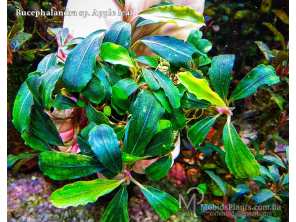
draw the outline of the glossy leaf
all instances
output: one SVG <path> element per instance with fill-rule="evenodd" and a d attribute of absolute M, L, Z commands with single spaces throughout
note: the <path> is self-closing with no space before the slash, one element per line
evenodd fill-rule
<path fill-rule="evenodd" d="M 132 164 L 139 160 L 142 160 L 147 158 L 147 156 L 142 157 L 134 156 L 134 155 L 123 152 L 122 155 L 122 161 L 127 164 Z"/>
<path fill-rule="evenodd" d="M 39 62 L 36 72 L 37 71 L 41 73 L 45 73 L 51 68 L 57 64 L 57 60 L 56 53 L 52 53 L 47 55 Z"/>
<path fill-rule="evenodd" d="M 120 185 L 123 181 L 118 180 L 100 179 L 97 179 L 89 181 L 80 181 L 69 184 L 55 191 L 51 194 L 50 199 L 51 203 L 56 207 L 61 208 L 65 208 L 71 206 L 75 206 L 84 205 L 95 202 L 98 198 L 109 193 Z"/>
<path fill-rule="evenodd" d="M 154 56 L 140 56 L 136 58 L 137 62 L 139 62 L 143 64 L 147 65 L 153 68 L 156 68 L 158 65 L 158 58 Z"/>
<path fill-rule="evenodd" d="M 103 165 L 109 170 L 115 173 L 119 173 L 122 169 L 122 158 L 118 140 L 116 135 L 114 131 L 110 126 L 104 124 L 100 124 L 102 125 L 96 126 L 90 130 L 88 141 L 90 145 L 92 150 Z"/>
<path fill-rule="evenodd" d="M 102 59 L 103 60 L 112 64 L 117 65 L 121 65 L 130 67 L 134 67 L 134 62 L 130 56 L 128 50 L 122 46 L 111 42 L 104 42 L 101 47 L 101 51 L 100 55 Z"/>
<path fill-rule="evenodd" d="M 202 32 L 198 30 L 193 30 L 188 37 L 187 42 L 191 44 L 198 50 L 198 54 L 201 55 L 206 55 L 206 53 L 212 49 L 212 45 L 210 41 L 206 39 L 202 39 Z"/>
<path fill-rule="evenodd" d="M 155 71 L 153 74 L 157 81 L 158 81 L 159 85 L 164 91 L 164 92 L 170 103 L 173 108 L 174 109 L 178 109 L 180 106 L 180 97 L 178 88 L 176 87 L 170 78 L 163 73 L 159 71 Z"/>
<path fill-rule="evenodd" d="M 91 157 L 85 155 L 68 153 L 48 151 L 46 152 L 42 152 L 39 157 L 39 166 L 44 175 L 46 175 L 52 179 L 57 180 L 66 180 L 75 179 L 93 174 L 100 171 L 99 165 L 96 160 Z"/>
<path fill-rule="evenodd" d="M 34 103 L 33 98 L 33 96 L 28 87 L 26 82 L 24 82 L 21 86 L 16 96 L 14 103 L 12 117 L 13 117 L 12 121 L 14 125 L 19 132 L 22 132 L 28 128 L 30 123 L 30 117 L 31 109 Z"/>
<path fill-rule="evenodd" d="M 40 76 L 43 74 L 35 70 L 35 72 L 29 73 L 27 78 L 26 81 L 28 87 L 31 92 L 32 96 L 33 94 L 34 102 L 35 102 L 40 105 L 42 104 L 40 91 L 39 91 L 41 83 L 42 82 Z"/>
<path fill-rule="evenodd" d="M 271 65 L 265 65 L 261 64 L 251 70 L 238 84 L 232 94 L 231 97 L 232 100 L 236 100 L 244 98 L 256 93 L 257 89 L 264 85 L 266 85 L 270 86 L 275 84 L 279 82 L 280 80 L 276 73 L 274 69 Z"/>
<path fill-rule="evenodd" d="M 145 81 L 148 85 L 150 89 L 155 90 L 155 91 L 160 89 L 160 85 L 159 83 L 154 76 L 154 72 L 150 70 L 146 69 L 143 69 L 142 71 L 143 77 Z"/>
<path fill-rule="evenodd" d="M 267 61 L 271 61 L 271 59 L 275 57 L 273 53 L 270 49 L 264 42 L 260 41 L 255 41 L 255 43 L 264 56 Z"/>
<path fill-rule="evenodd" d="M 163 221 L 164 220 L 168 219 L 171 215 L 176 213 L 179 209 L 179 204 L 177 200 L 169 194 L 152 187 L 148 186 L 141 186 L 140 188 L 148 202 L 160 217 Z"/>
<path fill-rule="evenodd" d="M 209 102 L 213 105 L 221 107 L 226 107 L 225 103 L 219 95 L 210 88 L 209 84 L 206 79 L 199 79 L 195 77 L 191 73 L 187 71 L 188 72 L 183 72 L 179 73 L 178 77 L 180 82 L 182 83 L 189 92 L 193 94 L 200 100 L 205 100 Z"/>
<path fill-rule="evenodd" d="M 45 73 L 40 77 L 41 82 L 40 89 L 41 98 L 45 108 L 49 110 L 51 107 L 53 102 L 52 95 L 54 89 L 57 82 L 60 78 L 63 72 L 63 67 L 59 67 L 57 66 L 51 68 Z"/>
<path fill-rule="evenodd" d="M 112 83 L 110 74 L 105 67 L 100 67 L 99 69 L 98 67 L 98 71 L 97 69 L 94 74 L 95 74 L 95 75 L 101 82 L 105 89 L 106 97 L 107 98 L 109 98 L 110 97 L 112 93 L 111 83 L 111 81 Z"/>
<path fill-rule="evenodd" d="M 71 109 L 72 108 L 76 106 L 77 106 L 76 102 L 70 98 L 66 96 L 64 96 L 60 94 L 57 94 L 53 102 L 53 107 L 54 107 L 59 110 Z"/>
<path fill-rule="evenodd" d="M 210 104 L 210 103 L 204 100 L 199 100 L 191 93 L 185 93 L 181 100 L 181 107 L 187 109 L 203 109 L 207 108 Z"/>
<path fill-rule="evenodd" d="M 35 135 L 42 140 L 47 142 L 49 144 L 59 146 L 59 145 L 63 145 L 63 142 L 58 132 L 56 127 L 50 118 L 40 107 L 35 106 L 32 108 L 31 117 L 31 122 L 30 129 L 34 135 Z"/>
<path fill-rule="evenodd" d="M 131 40 L 131 25 L 128 23 L 121 21 L 117 22 L 115 22 L 105 34 L 103 42 L 110 42 L 115 43 L 124 47 L 127 48 L 130 46 Z"/>
<path fill-rule="evenodd" d="M 191 8 L 190 7 L 178 5 L 179 6 L 173 5 L 162 5 L 164 6 L 160 6 L 152 7 L 140 13 L 139 16 L 143 18 L 154 22 L 158 22 L 175 23 L 181 26 L 185 26 L 187 25 L 194 26 L 199 25 L 199 26 L 204 24 L 204 20 L 203 16 Z"/>
<path fill-rule="evenodd" d="M 184 41 L 171 37 L 167 36 L 148 36 L 141 39 L 142 44 L 143 43 L 148 47 L 155 53 L 161 57 L 167 60 L 172 64 L 176 66 L 187 66 L 192 59 L 192 55 L 196 52 L 195 48 L 189 44 L 184 42 Z"/>
<path fill-rule="evenodd" d="M 217 185 L 223 193 L 225 196 L 227 193 L 227 183 L 223 181 L 220 177 L 213 172 L 208 170 L 205 171 Z"/>
<path fill-rule="evenodd" d="M 108 205 L 103 214 L 100 220 L 100 222 L 127 222 L 129 221 L 128 208 L 128 193 L 126 187 L 127 186 L 122 185 L 120 189 Z"/>
<path fill-rule="evenodd" d="M 246 144 L 244 144 L 233 125 L 229 122 L 227 122 L 224 127 L 223 132 L 223 140 L 225 152 L 226 152 L 225 161 L 231 173 L 237 178 L 245 178 L 259 176 L 260 172 L 259 171 L 259 165 L 256 160 L 254 156 L 249 149 Z"/>
<path fill-rule="evenodd" d="M 122 79 L 116 83 L 112 88 L 111 104 L 113 108 L 117 111 L 118 114 L 124 114 L 128 109 L 130 105 L 130 103 L 129 96 L 137 90 L 138 86 L 136 82 L 134 80 L 130 79 Z"/>
<path fill-rule="evenodd" d="M 264 202 L 274 197 L 275 194 L 270 190 L 268 189 L 263 189 L 261 190 L 257 193 L 257 194 L 252 197 L 252 198 L 256 203 L 257 204 L 263 203 Z"/>
<path fill-rule="evenodd" d="M 188 132 L 188 136 L 191 142 L 194 146 L 199 146 L 204 140 L 209 132 L 211 128 L 214 124 L 218 116 L 213 116 L 215 117 L 207 117 L 203 119 L 198 121 L 193 125 L 189 128 Z"/>
<path fill-rule="evenodd" d="M 152 92 L 154 93 L 153 94 L 157 100 L 161 105 L 168 113 L 172 113 L 173 111 L 173 110 L 163 90 L 161 89 L 157 91 Z"/>
<path fill-rule="evenodd" d="M 160 131 L 156 134 L 155 134 L 150 142 L 147 147 L 145 151 L 145 155 L 152 156 L 160 156 L 165 154 L 169 152 L 173 149 L 173 141 L 174 139 L 173 134 L 173 130 L 171 126 Z"/>
<path fill-rule="evenodd" d="M 144 153 L 146 147 L 149 143 L 153 136 L 156 132 L 157 128 L 157 124 L 162 115 L 164 111 L 160 105 L 149 92 L 143 91 L 138 94 L 137 98 L 133 105 L 132 114 L 131 118 L 128 123 L 128 127 L 125 135 L 124 142 L 124 152 L 138 156 L 142 156 Z"/>
<path fill-rule="evenodd" d="M 227 100 L 229 88 L 232 77 L 232 70 L 234 65 L 235 55 L 226 54 L 225 55 L 221 55 L 213 57 L 212 60 L 211 66 L 209 69 L 208 73 L 210 80 L 210 82 L 215 91 L 225 100 L 226 98 Z"/>
<path fill-rule="evenodd" d="M 279 157 L 275 155 L 265 155 L 262 157 L 264 161 L 268 161 L 267 162 L 275 164 L 284 168 L 285 170 L 286 168 L 286 167 L 280 157 Z"/>
<path fill-rule="evenodd" d="M 92 102 L 93 103 L 98 104 L 102 102 L 104 100 L 105 96 L 105 87 L 101 81 L 96 77 L 93 77 L 89 82 L 82 92 L 82 95 Z"/>
<path fill-rule="evenodd" d="M 88 120 L 93 122 L 99 125 L 100 124 L 107 124 L 109 123 L 109 119 L 108 118 L 103 112 L 96 110 L 93 106 L 89 104 L 90 105 L 87 105 L 85 109 L 87 118 L 88 118 Z"/>
<path fill-rule="evenodd" d="M 163 157 L 152 164 L 145 169 L 145 173 L 149 179 L 154 180 L 152 181 L 157 181 L 165 177 L 168 173 L 173 163 L 172 157 L 170 156 L 167 156 Z"/>
<path fill-rule="evenodd" d="M 30 131 L 32 130 L 27 130 L 22 133 L 21 136 L 24 141 L 25 145 L 29 146 L 30 147 L 34 150 L 41 151 L 45 151 L 50 149 L 50 148 L 49 144 L 45 141 L 39 138 L 31 132 Z"/>
<path fill-rule="evenodd" d="M 80 92 L 84 88 L 91 79 L 94 69 L 96 61 L 96 56 L 98 55 L 100 43 L 102 42 L 103 31 L 99 30 L 91 34 L 87 37 L 71 51 L 67 57 L 64 68 L 64 72 L 62 78 L 69 91 Z"/>

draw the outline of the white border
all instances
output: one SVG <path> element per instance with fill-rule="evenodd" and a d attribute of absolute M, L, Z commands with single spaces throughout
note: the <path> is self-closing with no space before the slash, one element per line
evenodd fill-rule
<path fill-rule="evenodd" d="M 7 1 L 0 1 L 0 9 L 1 9 L 0 13 L 1 17 L 0 20 L 0 30 L 2 30 L 0 33 L 0 49 L 2 49 L 0 55 L 0 74 L 1 78 L 0 83 L 0 142 L 0 163 L 1 175 L 0 173 L 1 182 L 0 195 L 1 205 L 0 221 L 7 221 Z"/>

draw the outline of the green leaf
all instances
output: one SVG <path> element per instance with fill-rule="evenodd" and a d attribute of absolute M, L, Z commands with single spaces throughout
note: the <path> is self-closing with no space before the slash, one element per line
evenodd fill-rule
<path fill-rule="evenodd" d="M 57 66 L 50 68 L 49 70 L 40 77 L 41 82 L 40 89 L 39 88 L 42 99 L 42 103 L 43 102 L 45 108 L 49 110 L 51 107 L 53 102 L 52 95 L 54 89 L 57 82 L 60 78 L 63 72 L 63 67 Z"/>
<path fill-rule="evenodd" d="M 124 181 L 121 180 L 97 179 L 89 181 L 80 181 L 69 184 L 55 191 L 51 194 L 50 199 L 51 203 L 56 207 L 61 208 L 65 208 L 71 206 L 85 205 L 88 203 L 92 203 L 96 201 L 100 197 L 109 193 L 120 185 Z"/>
<path fill-rule="evenodd" d="M 143 69 L 143 76 L 145 80 L 149 86 L 152 90 L 157 90 L 160 88 L 162 88 L 171 105 L 174 109 L 178 109 L 180 106 L 180 94 L 178 89 L 174 84 L 170 78 L 163 73 L 157 70 L 156 71 L 152 71 L 147 69 Z"/>
<path fill-rule="evenodd" d="M 12 51 L 16 51 L 20 49 L 24 44 L 25 43 L 32 38 L 32 34 L 24 32 L 20 32 L 16 34 L 10 41 L 10 47 L 14 50 Z"/>
<path fill-rule="evenodd" d="M 29 131 L 31 130 L 26 130 L 28 131 L 24 131 L 21 135 L 22 139 L 24 140 L 25 144 L 26 145 L 30 147 L 34 150 L 41 151 L 45 151 L 50 149 L 49 144 L 45 141 L 39 138 L 31 132 Z"/>
<path fill-rule="evenodd" d="M 155 56 L 140 56 L 136 58 L 137 62 L 139 62 L 143 64 L 147 65 L 153 68 L 156 68 L 158 65 L 158 58 Z"/>
<path fill-rule="evenodd" d="M 180 110 L 175 110 L 170 114 L 169 118 L 171 118 L 172 123 L 174 131 L 175 130 L 180 130 L 185 127 L 187 119 L 184 112 L 179 109 Z"/>
<path fill-rule="evenodd" d="M 206 55 L 206 53 L 212 49 L 212 45 L 210 41 L 206 39 L 202 39 L 202 32 L 198 30 L 193 30 L 188 37 L 187 42 L 191 44 L 198 50 L 198 54 L 201 55 Z"/>
<path fill-rule="evenodd" d="M 173 111 L 173 110 L 163 90 L 161 89 L 157 91 L 153 91 L 153 94 L 157 100 L 161 105 L 168 113 L 172 113 Z"/>
<path fill-rule="evenodd" d="M 115 174 L 119 173 L 122 169 L 122 158 L 118 140 L 116 135 L 113 129 L 109 126 L 108 125 L 102 124 L 91 129 L 88 140 L 92 150 L 103 165 L 109 170 L 115 173 Z"/>
<path fill-rule="evenodd" d="M 65 180 L 76 179 L 82 177 L 88 176 L 97 172 L 100 172 L 100 168 L 97 161 L 91 157 L 85 155 L 68 153 L 58 152 L 47 151 L 41 153 L 39 157 L 39 166 L 43 174 L 55 180 Z"/>
<path fill-rule="evenodd" d="M 133 105 L 132 114 L 131 118 L 128 122 L 128 127 L 125 135 L 124 142 L 124 151 L 127 153 L 132 154 L 136 156 L 141 156 L 144 154 L 145 148 L 149 143 L 155 133 L 157 129 L 157 124 L 164 112 L 163 108 L 160 105 L 149 92 L 145 91 L 141 91 L 138 95 L 136 100 Z"/>
<path fill-rule="evenodd" d="M 272 155 L 264 155 L 262 158 L 263 160 L 268 162 L 271 163 L 275 164 L 284 168 L 285 170 L 286 168 L 286 167 L 280 157 L 279 157 L 275 155 L 274 156 Z"/>
<path fill-rule="evenodd" d="M 93 122 L 97 124 L 97 125 L 102 124 L 109 124 L 109 120 L 107 116 L 102 112 L 95 109 L 92 105 L 88 104 L 85 109 L 87 118 L 88 118 L 88 120 Z"/>
<path fill-rule="evenodd" d="M 225 161 L 231 173 L 237 178 L 245 178 L 259 176 L 260 172 L 259 171 L 259 165 L 256 160 L 254 156 L 249 149 L 246 144 L 244 144 L 234 127 L 229 121 L 224 127 L 223 132 L 223 140 L 225 152 L 226 152 Z"/>
<path fill-rule="evenodd" d="M 16 154 L 18 155 L 10 154 L 7 156 L 7 167 L 10 168 L 17 162 L 20 160 L 31 159 L 36 155 L 33 153 L 23 152 L 25 153 Z"/>
<path fill-rule="evenodd" d="M 157 70 L 156 71 L 152 73 L 158 82 L 160 87 L 164 90 L 164 92 L 170 103 L 173 108 L 174 109 L 178 109 L 180 106 L 180 97 L 178 88 L 176 87 L 170 78 L 163 73 Z"/>
<path fill-rule="evenodd" d="M 101 47 L 101 51 L 100 55 L 102 59 L 103 60 L 112 64 L 117 65 L 121 65 L 130 67 L 134 67 L 134 62 L 130 56 L 128 50 L 122 46 L 111 42 L 104 42 Z"/>
<path fill-rule="evenodd" d="M 24 82 L 21 86 L 16 96 L 14 103 L 12 117 L 12 121 L 17 130 L 21 133 L 22 132 L 28 128 L 30 123 L 30 117 L 31 109 L 34 103 L 32 94 L 30 91 L 26 82 Z"/>
<path fill-rule="evenodd" d="M 260 41 L 255 41 L 255 43 L 264 56 L 267 61 L 271 61 L 271 59 L 275 57 L 273 53 L 270 49 L 264 42 Z"/>
<path fill-rule="evenodd" d="M 191 93 L 186 92 L 182 98 L 181 101 L 181 107 L 187 109 L 204 109 L 209 107 L 210 103 L 204 100 L 199 100 Z"/>
<path fill-rule="evenodd" d="M 267 65 L 261 64 L 251 70 L 238 84 L 232 94 L 231 97 L 232 100 L 236 100 L 244 98 L 256 93 L 257 89 L 264 85 L 266 85 L 270 86 L 275 84 L 279 82 L 280 80 L 276 73 L 274 69 L 271 65 Z"/>
<path fill-rule="evenodd" d="M 142 38 L 140 41 L 146 45 L 148 47 L 155 53 L 161 57 L 169 61 L 171 65 L 180 66 L 188 66 L 189 62 L 193 61 L 192 60 L 192 55 L 197 51 L 194 47 L 189 44 L 184 42 L 184 41 L 171 37 L 167 36 L 149 36 Z"/>
<path fill-rule="evenodd" d="M 55 97 L 55 98 L 52 105 L 59 110 L 71 109 L 72 108 L 76 106 L 77 106 L 76 102 L 74 101 L 70 98 L 66 96 L 59 94 Z"/>
<path fill-rule="evenodd" d="M 29 74 L 26 80 L 27 85 L 33 96 L 34 100 L 34 102 L 38 103 L 40 105 L 42 104 L 41 99 L 41 95 L 39 90 L 41 83 L 41 77 L 40 79 L 41 73 L 37 71 L 30 73 Z"/>
<path fill-rule="evenodd" d="M 257 204 L 263 203 L 264 202 L 274 197 L 275 194 L 270 190 L 268 189 L 263 189 L 261 190 L 257 193 L 257 194 L 252 197 L 252 198 L 256 203 Z"/>
<path fill-rule="evenodd" d="M 194 45 L 194 43 L 202 38 L 203 34 L 200 30 L 192 30 L 189 35 L 187 39 L 187 43 L 188 42 Z"/>
<path fill-rule="evenodd" d="M 147 146 L 146 150 L 145 151 L 145 155 L 150 156 L 160 156 L 165 154 L 169 152 L 174 148 L 173 143 L 174 139 L 173 134 L 173 130 L 171 126 L 169 127 L 159 131 L 157 134 L 155 134 L 150 142 Z"/>
<path fill-rule="evenodd" d="M 191 8 L 186 6 L 184 6 L 178 5 L 180 6 L 172 5 L 164 5 L 162 6 L 152 7 L 140 13 L 139 16 L 145 19 L 150 20 L 154 22 L 158 22 L 173 23 L 177 24 L 182 27 L 187 25 L 199 27 L 200 25 L 204 25 L 204 19 L 202 15 Z"/>
<path fill-rule="evenodd" d="M 132 155 L 133 154 L 127 154 L 129 153 L 122 152 L 122 161 L 127 164 L 132 164 L 139 160 L 142 160 L 147 158 L 147 156 L 140 157 Z"/>
<path fill-rule="evenodd" d="M 112 92 L 111 82 L 112 77 L 111 77 L 109 72 L 107 71 L 105 67 L 99 67 L 97 71 L 95 71 L 94 75 L 100 80 L 105 89 L 106 97 L 107 98 L 109 98 L 111 96 Z"/>
<path fill-rule="evenodd" d="M 30 129 L 34 135 L 35 135 L 43 141 L 45 141 L 49 144 L 59 146 L 63 145 L 63 142 L 58 132 L 56 127 L 50 118 L 40 107 L 35 106 L 32 108 L 31 117 L 31 129 Z"/>
<path fill-rule="evenodd" d="M 108 205 L 103 214 L 100 220 L 100 222 L 127 222 L 129 221 L 128 208 L 128 193 L 126 187 L 127 186 L 122 185 L 120 189 Z"/>
<path fill-rule="evenodd" d="M 176 213 L 179 209 L 179 204 L 177 200 L 169 194 L 152 187 L 148 186 L 140 186 L 141 190 L 149 203 L 156 212 L 160 217 L 163 221 L 164 220 L 168 219 L 171 215 Z"/>
<path fill-rule="evenodd" d="M 102 102 L 104 100 L 105 96 L 105 87 L 101 81 L 96 77 L 93 77 L 89 82 L 85 88 L 82 92 L 82 95 L 85 97 L 93 103 L 98 104 Z"/>
<path fill-rule="evenodd" d="M 152 164 L 145 169 L 145 173 L 150 180 L 157 181 L 165 177 L 168 173 L 173 163 L 173 161 L 171 155 L 163 157 Z"/>
<path fill-rule="evenodd" d="M 214 124 L 219 115 L 217 115 L 213 117 L 207 117 L 203 119 L 198 121 L 193 125 L 189 128 L 188 132 L 188 136 L 191 142 L 194 146 L 199 146 L 204 140 L 209 132 L 211 128 Z"/>
<path fill-rule="evenodd" d="M 122 79 L 116 83 L 112 88 L 111 105 L 117 112 L 117 113 L 121 115 L 125 114 L 128 109 L 129 109 L 130 103 L 129 96 L 137 90 L 138 86 L 136 82 L 134 80 L 130 79 Z"/>
<path fill-rule="evenodd" d="M 131 40 L 131 25 L 128 23 L 121 21 L 117 22 L 115 22 L 105 34 L 103 42 L 110 42 L 115 43 L 124 47 L 127 48 L 130 46 Z"/>
<path fill-rule="evenodd" d="M 36 72 L 37 71 L 41 73 L 45 73 L 51 68 L 57 64 L 57 60 L 56 53 L 52 53 L 47 55 L 39 62 Z"/>
<path fill-rule="evenodd" d="M 220 177 L 213 172 L 208 170 L 205 170 L 205 171 L 217 185 L 223 193 L 225 196 L 227 193 L 227 183 L 223 181 Z"/>
<path fill-rule="evenodd" d="M 188 91 L 196 96 L 198 100 L 205 100 L 209 102 L 213 105 L 221 107 L 226 107 L 225 103 L 219 95 L 211 89 L 207 80 L 205 79 L 199 79 L 193 76 L 191 72 L 185 71 L 187 72 L 180 72 L 178 76 L 179 80 L 185 87 Z"/>
<path fill-rule="evenodd" d="M 212 60 L 211 66 L 209 69 L 208 73 L 210 80 L 210 82 L 216 92 L 225 100 L 227 99 L 228 95 L 229 88 L 232 77 L 232 71 L 234 63 L 235 57 L 234 55 L 228 54 L 224 54 L 226 55 L 221 55 L 213 57 Z"/>
<path fill-rule="evenodd" d="M 205 39 L 201 39 L 197 41 L 194 44 L 194 45 L 196 48 L 197 49 L 203 53 L 208 53 L 212 48 L 212 44 L 209 40 Z"/>
<path fill-rule="evenodd" d="M 144 68 L 142 71 L 143 77 L 145 81 L 152 90 L 156 90 L 155 91 L 160 89 L 160 86 L 158 82 L 154 76 L 154 72 L 150 70 Z"/>
<path fill-rule="evenodd" d="M 100 30 L 93 33 L 88 36 L 70 52 L 67 58 L 65 63 L 63 77 L 62 76 L 63 81 L 68 89 L 69 90 L 75 92 L 80 92 L 87 84 L 91 80 L 95 65 L 96 61 L 96 57 L 99 51 L 99 46 L 102 40 L 103 35 L 103 31 Z"/>

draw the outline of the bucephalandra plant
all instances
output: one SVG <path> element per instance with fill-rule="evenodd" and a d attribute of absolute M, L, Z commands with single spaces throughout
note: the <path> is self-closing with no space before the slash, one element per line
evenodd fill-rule
<path fill-rule="evenodd" d="M 36 71 L 29 74 L 19 91 L 15 100 L 13 112 L 13 122 L 27 145 L 35 151 L 32 155 L 39 154 L 39 166 L 44 174 L 54 180 L 64 181 L 85 178 L 80 181 L 70 183 L 54 191 L 50 197 L 51 202 L 57 207 L 65 207 L 83 205 L 94 202 L 100 197 L 116 190 L 115 195 L 106 208 L 100 221 L 128 221 L 128 197 L 127 186 L 132 183 L 138 186 L 154 210 L 164 220 L 179 210 L 178 201 L 167 193 L 152 187 L 141 184 L 136 178 L 138 173 L 145 173 L 148 179 L 156 181 L 165 177 L 173 164 L 174 157 L 173 153 L 182 131 L 188 128 L 188 138 L 194 146 L 201 144 L 217 119 L 226 116 L 223 137 L 226 164 L 233 175 L 238 178 L 247 178 L 259 175 L 259 165 L 248 147 L 243 143 L 231 121 L 231 117 L 235 111 L 233 106 L 235 101 L 254 94 L 261 85 L 271 85 L 280 81 L 271 66 L 259 65 L 253 69 L 242 79 L 229 96 L 229 90 L 234 59 L 234 55 L 221 55 L 211 58 L 207 54 L 212 46 L 208 40 L 203 38 L 201 31 L 193 30 L 186 41 L 167 36 L 146 36 L 134 42 L 131 37 L 137 28 L 150 24 L 173 23 L 181 26 L 185 24 L 199 25 L 203 24 L 203 17 L 187 6 L 162 5 L 153 7 L 141 13 L 133 26 L 124 22 L 117 22 L 108 30 L 99 30 L 84 38 L 72 38 L 67 29 L 54 29 L 58 43 L 58 52 L 46 56 L 39 64 Z M 73 115 L 68 119 L 61 118 L 60 121 L 72 121 L 74 138 L 69 145 L 67 137 L 57 129 L 58 116 L 53 117 L 54 112 L 69 112 Z M 211 110 L 210 114 L 191 125 L 187 121 L 186 110 L 198 110 L 196 109 Z M 155 55 L 137 55 L 134 49 L 139 45 L 149 48 Z M 29 158 L 27 153 L 18 158 Z"/>

